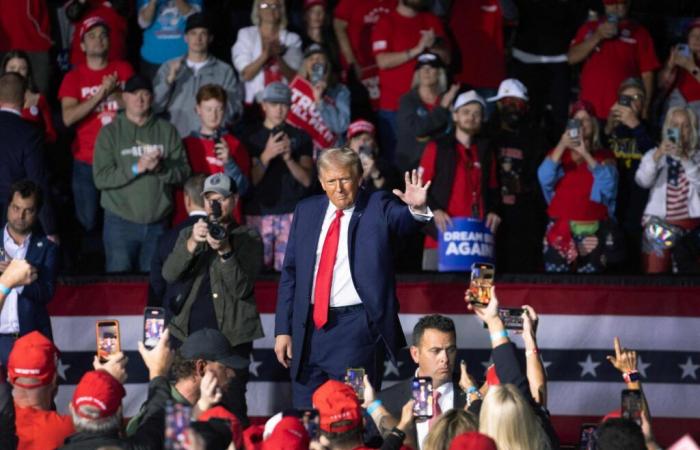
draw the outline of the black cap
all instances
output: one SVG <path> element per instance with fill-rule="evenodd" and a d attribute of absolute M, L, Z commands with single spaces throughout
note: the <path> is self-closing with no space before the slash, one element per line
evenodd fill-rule
<path fill-rule="evenodd" d="M 204 28 L 210 30 L 209 24 L 205 17 L 203 13 L 196 13 L 189 16 L 186 21 L 185 32 L 186 33 L 195 28 Z"/>
<path fill-rule="evenodd" d="M 434 53 L 430 52 L 423 52 L 417 56 L 417 60 L 415 70 L 417 70 L 424 66 L 430 66 L 436 68 L 444 68 L 445 65 L 440 56 Z"/>
<path fill-rule="evenodd" d="M 133 93 L 139 90 L 146 90 L 152 93 L 153 89 L 150 79 L 144 77 L 138 74 L 136 74 L 127 80 L 127 81 L 123 90 L 124 92 Z"/>
<path fill-rule="evenodd" d="M 304 51 L 303 56 L 304 58 L 308 58 L 310 56 L 314 54 L 320 53 L 323 54 L 327 54 L 325 48 L 321 45 L 317 43 L 313 43 L 309 45 L 308 45 Z"/>
<path fill-rule="evenodd" d="M 249 360 L 238 355 L 234 354 L 232 347 L 229 341 L 220 331 L 210 328 L 206 328 L 197 331 L 188 336 L 180 348 L 180 353 L 182 357 L 189 360 L 202 359 L 209 361 L 218 362 L 232 369 L 240 370 L 248 368 L 249 364 Z"/>

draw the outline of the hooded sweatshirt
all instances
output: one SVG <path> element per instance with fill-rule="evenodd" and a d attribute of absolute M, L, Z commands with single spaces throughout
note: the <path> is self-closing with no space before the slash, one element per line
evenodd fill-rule
<path fill-rule="evenodd" d="M 176 129 L 166 121 L 151 116 L 143 126 L 138 126 L 121 113 L 114 122 L 104 127 L 98 136 L 95 147 L 93 167 L 94 184 L 101 192 L 101 206 L 112 213 L 126 220 L 141 224 L 150 224 L 164 219 L 172 209 L 172 186 L 183 183 L 190 173 L 190 169 L 184 148 Z M 135 174 L 135 165 L 141 156 L 149 152 L 159 152 L 162 156 L 160 166 L 154 171 Z"/>

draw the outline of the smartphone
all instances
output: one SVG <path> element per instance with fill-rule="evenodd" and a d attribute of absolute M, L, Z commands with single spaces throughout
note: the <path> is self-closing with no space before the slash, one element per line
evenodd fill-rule
<path fill-rule="evenodd" d="M 144 325 L 143 342 L 145 347 L 150 350 L 156 346 L 162 335 L 165 329 L 165 312 L 164 308 L 156 307 L 146 307 L 144 311 Z"/>
<path fill-rule="evenodd" d="M 597 429 L 597 424 L 585 423 L 581 425 L 580 433 L 579 450 L 595 450 L 596 446 L 595 436 L 595 432 Z"/>
<path fill-rule="evenodd" d="M 626 389 L 622 391 L 621 398 L 621 402 L 622 418 L 632 420 L 641 426 L 641 417 L 643 406 L 642 394 L 640 390 L 634 390 Z"/>
<path fill-rule="evenodd" d="M 101 362 L 105 362 L 108 356 L 117 353 L 121 351 L 120 346 L 119 322 L 116 320 L 103 320 L 96 323 L 97 355 Z"/>
<path fill-rule="evenodd" d="M 433 417 L 433 394 L 432 377 L 415 377 L 412 382 L 412 397 L 415 402 L 413 409 L 413 416 L 420 419 L 428 419 Z"/>
<path fill-rule="evenodd" d="M 668 127 L 666 131 L 666 138 L 671 142 L 675 144 L 678 144 L 680 140 L 680 129 L 675 127 Z"/>
<path fill-rule="evenodd" d="M 607 14 L 607 22 L 611 23 L 611 24 L 615 25 L 615 35 L 619 34 L 618 33 L 619 16 L 615 14 Z"/>
<path fill-rule="evenodd" d="M 310 438 L 311 439 L 317 438 L 319 434 L 319 417 L 318 410 L 312 409 L 307 409 L 305 410 L 300 410 L 301 414 L 300 419 Z"/>
<path fill-rule="evenodd" d="M 691 52 L 689 46 L 686 44 L 682 43 L 677 45 L 677 50 L 679 54 L 687 58 L 691 58 Z"/>
<path fill-rule="evenodd" d="M 365 372 L 364 368 L 347 368 L 345 378 L 345 383 L 352 387 L 361 403 L 364 401 L 364 378 Z"/>
<path fill-rule="evenodd" d="M 468 292 L 470 304 L 471 303 L 478 306 L 487 306 L 491 298 L 491 288 L 493 285 L 495 274 L 495 269 L 493 265 L 488 263 L 474 263 L 471 267 L 471 278 Z"/>
<path fill-rule="evenodd" d="M 579 119 L 569 119 L 566 126 L 569 136 L 573 140 L 578 141 L 580 138 L 580 133 L 581 123 Z"/>
<path fill-rule="evenodd" d="M 314 63 L 311 68 L 309 77 L 312 85 L 316 85 L 324 79 L 326 72 L 326 68 L 325 64 L 318 63 Z"/>
<path fill-rule="evenodd" d="M 520 308 L 499 308 L 498 313 L 504 325 L 507 330 L 522 331 L 523 329 L 523 319 L 524 309 Z M 488 328 L 485 322 L 484 324 L 484 328 Z"/>
<path fill-rule="evenodd" d="M 173 402 L 172 400 L 168 400 L 166 406 L 165 431 L 164 449 L 169 450 L 184 450 L 189 448 L 188 431 L 190 422 L 191 412 L 191 407 Z"/>
<path fill-rule="evenodd" d="M 633 98 L 627 95 L 620 95 L 618 99 L 618 104 L 622 106 L 629 107 L 631 106 Z"/>
<path fill-rule="evenodd" d="M 284 131 L 284 126 L 285 125 L 281 124 L 276 126 L 270 131 L 270 134 L 274 136 L 275 135 L 279 134 L 279 133 Z M 276 142 L 280 141 L 283 137 L 281 135 L 276 141 Z"/>

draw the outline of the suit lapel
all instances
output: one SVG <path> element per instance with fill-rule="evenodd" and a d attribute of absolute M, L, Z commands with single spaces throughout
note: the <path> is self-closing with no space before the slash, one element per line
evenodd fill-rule
<path fill-rule="evenodd" d="M 352 268 L 352 263 L 354 260 L 355 240 L 355 236 L 359 222 L 366 208 L 368 196 L 363 189 L 358 192 L 358 198 L 349 224 L 348 233 L 348 256 Z"/>

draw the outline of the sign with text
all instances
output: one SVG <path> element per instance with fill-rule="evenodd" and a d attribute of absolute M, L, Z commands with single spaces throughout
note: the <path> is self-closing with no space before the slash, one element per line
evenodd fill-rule
<path fill-rule="evenodd" d="M 453 217 L 451 228 L 443 233 L 438 232 L 438 268 L 439 272 L 460 271 L 469 271 L 473 263 L 480 262 L 493 263 L 495 255 L 495 243 L 493 235 L 482 220 L 465 217 Z"/>

